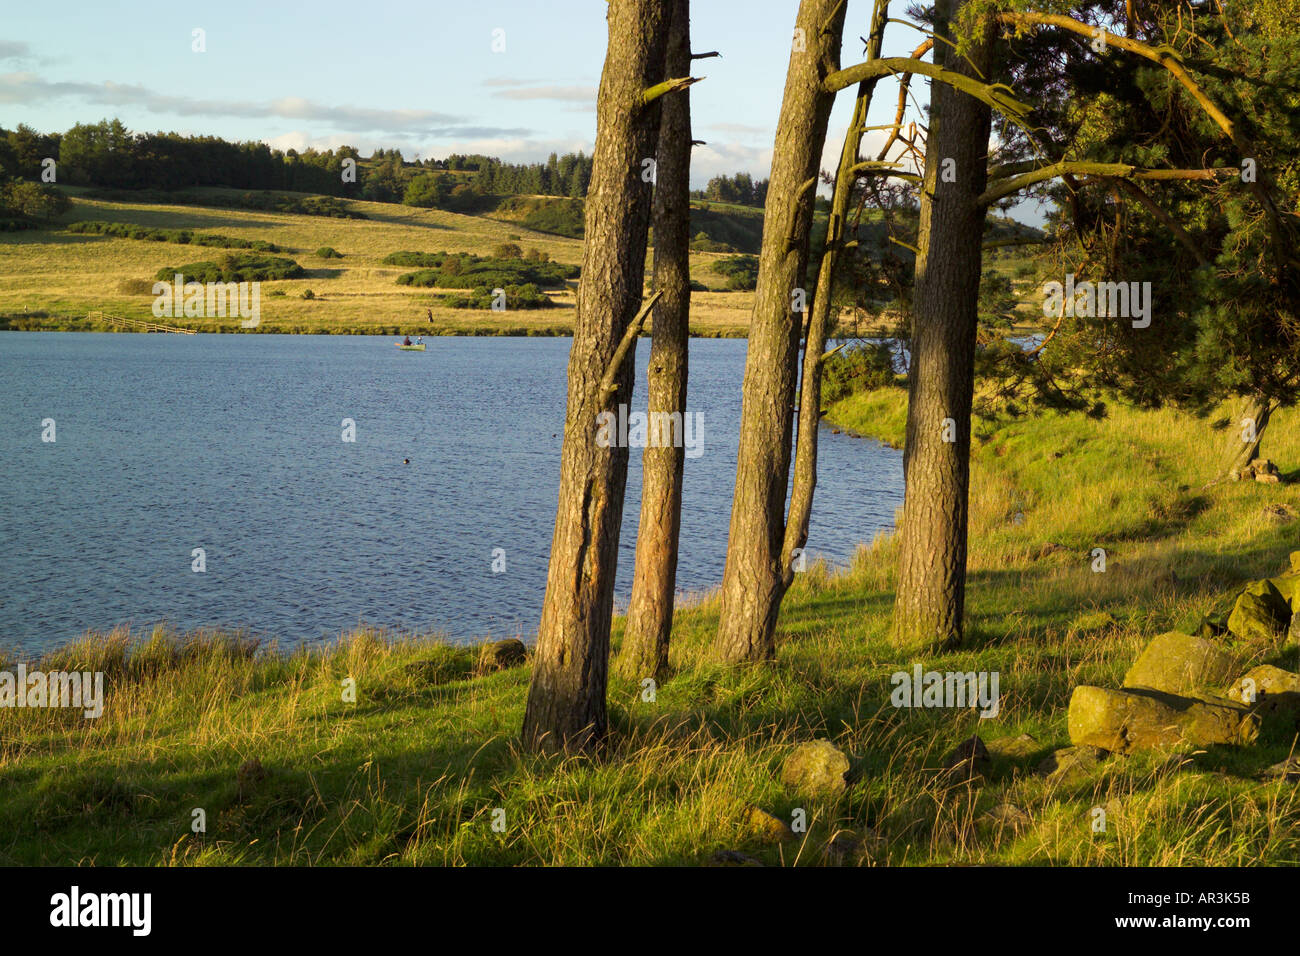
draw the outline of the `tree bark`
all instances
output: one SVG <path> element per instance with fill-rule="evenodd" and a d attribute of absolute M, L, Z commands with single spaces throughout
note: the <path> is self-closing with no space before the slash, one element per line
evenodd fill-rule
<path fill-rule="evenodd" d="M 1220 474 L 1220 478 L 1229 478 L 1234 471 L 1243 471 L 1251 462 L 1260 457 L 1259 452 L 1263 432 L 1267 426 L 1273 410 L 1273 404 L 1264 396 L 1256 394 L 1244 398 L 1238 415 L 1230 422 L 1224 456 L 1224 464 Z M 1253 423 L 1253 439 L 1247 439 L 1246 419 Z"/>
<path fill-rule="evenodd" d="M 654 310 L 648 380 L 649 439 L 643 453 L 641 506 L 632 590 L 618 667 L 625 677 L 660 680 L 666 676 L 676 583 L 685 453 L 682 429 L 685 422 L 688 368 L 690 213 L 689 178 L 691 147 L 690 100 L 687 91 L 666 96 L 661 113 L 653 214 L 655 236 L 653 286 L 662 296 Z M 691 67 L 689 0 L 673 0 L 665 72 L 670 77 L 686 77 Z M 675 422 L 676 431 L 655 431 L 655 421 Z"/>
<path fill-rule="evenodd" d="M 832 330 L 834 284 L 841 256 L 849 243 L 848 222 L 861 142 L 877 78 L 873 77 L 859 84 L 853 115 L 845 135 L 833 190 L 826 241 L 820 265 L 815 296 L 805 338 L 793 477 L 783 551 L 782 592 L 793 583 L 795 552 L 806 545 L 816 481 L 822 374 L 828 337 Z M 888 15 L 888 0 L 876 0 L 867 52 L 868 59 L 879 59 Z"/>
<path fill-rule="evenodd" d="M 977 199 L 985 190 L 991 116 L 988 104 L 942 82 L 931 87 L 931 110 L 918 236 L 908 414 L 904 455 L 905 497 L 900 538 L 899 578 L 892 625 L 892 641 L 899 646 L 957 645 L 962 642 L 967 550 L 970 433 L 982 234 L 985 212 Z M 987 80 L 992 60 L 992 23 L 985 18 L 977 24 L 967 60 L 944 41 L 935 44 L 935 61 L 946 69 Z M 935 7 L 937 36 L 955 41 L 954 22 L 969 0 L 938 0 Z"/>
<path fill-rule="evenodd" d="M 801 0 L 775 141 L 742 394 L 742 412 L 737 467 L 715 655 L 725 662 L 758 661 L 774 656 L 776 616 L 784 589 L 782 559 L 799 344 L 805 311 L 794 311 L 793 292 L 805 287 L 810 231 L 821 155 L 834 94 L 823 88 L 823 80 L 837 69 L 845 14 L 843 0 Z"/>
<path fill-rule="evenodd" d="M 607 730 L 606 686 L 615 573 L 628 461 L 627 447 L 600 447 L 598 416 L 616 403 L 629 403 L 633 377 L 633 349 L 618 349 L 641 301 L 652 186 L 643 177 L 643 160 L 653 158 L 661 102 L 646 103 L 644 93 L 663 79 L 668 0 L 612 0 L 608 5 L 608 48 L 598 96 L 596 144 L 585 214 L 586 237 L 568 374 L 568 392 L 557 512 L 545 595 L 522 734 L 524 746 L 541 751 L 591 751 Z"/>

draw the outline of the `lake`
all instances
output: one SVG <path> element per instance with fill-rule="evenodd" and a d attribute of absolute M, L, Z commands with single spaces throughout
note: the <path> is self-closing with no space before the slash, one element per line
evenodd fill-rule
<path fill-rule="evenodd" d="M 443 634 L 457 641 L 516 636 L 532 641 L 540 614 L 556 501 L 569 338 L 430 338 L 427 353 L 398 351 L 389 336 L 173 335 L 0 332 L 0 390 L 6 410 L 0 423 L 0 645 L 33 653 L 125 622 L 142 629 L 163 621 L 176 628 L 241 627 L 285 645 L 332 638 L 360 624 Z M 686 461 L 678 587 L 683 591 L 705 591 L 721 582 L 727 540 L 746 342 L 737 338 L 691 341 L 689 410 L 702 422 L 702 454 Z M 808 552 L 840 566 L 891 522 L 902 501 L 901 452 L 823 428 Z M 632 449 L 618 582 L 620 607 L 630 590 L 639 506 L 641 451 Z M 640 341 L 632 409 L 644 408 L 648 340 Z M 355 442 L 342 441 L 344 418 L 355 421 Z M 54 419 L 54 443 L 42 442 L 43 420 Z M 192 570 L 201 547 L 206 570 Z M 493 572 L 494 551 L 506 568 Z"/>

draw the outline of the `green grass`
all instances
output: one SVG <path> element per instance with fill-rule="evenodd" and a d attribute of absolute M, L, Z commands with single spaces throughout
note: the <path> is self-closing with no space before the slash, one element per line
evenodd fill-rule
<path fill-rule="evenodd" d="M 680 610 L 674 627 L 671 677 L 648 704 L 634 681 L 612 679 L 612 741 L 599 758 L 540 759 L 517 749 L 529 668 L 474 677 L 475 652 L 422 637 L 358 633 L 337 644 L 293 653 L 258 652 L 231 636 L 101 635 L 53 654 L 43 666 L 107 671 L 105 716 L 91 722 L 64 711 L 0 709 L 0 864 L 698 864 L 720 849 L 740 849 L 769 863 L 1170 865 L 1300 864 L 1300 787 L 1257 779 L 1259 770 L 1286 757 L 1291 739 L 1197 753 L 1178 770 L 1160 754 L 1110 758 L 1082 782 L 1055 787 L 1029 772 L 1044 754 L 1069 743 L 1064 723 L 1070 691 L 1081 682 L 1114 687 L 1148 638 L 1166 629 L 1192 626 L 1249 580 L 1280 571 L 1295 543 L 1295 524 L 1278 524 L 1266 508 L 1300 509 L 1296 485 L 1206 484 L 1221 434 L 1185 415 L 1114 408 L 1106 421 L 1051 416 L 1007 425 L 979 424 L 973 465 L 968 648 L 916 659 L 900 656 L 885 640 L 895 581 L 896 544 L 888 535 L 865 546 L 842 574 L 817 565 L 800 575 L 781 612 L 779 659 L 767 666 L 725 668 L 708 660 L 718 604 L 708 595 Z M 1001 675 L 1002 713 L 987 721 L 968 711 L 897 710 L 889 705 L 890 675 L 916 662 L 936 670 L 996 670 Z M 780 784 L 780 764 L 794 743 L 829 736 L 853 761 L 853 786 L 836 799 L 805 799 Z M 985 787 L 944 787 L 935 772 L 953 746 L 974 732 L 988 741 L 1031 732 L 1040 746 L 1029 758 L 997 760 Z M 835 406 L 833 420 L 862 434 L 897 435 L 904 393 L 888 388 Z M 1300 467 L 1297 414 L 1278 412 L 1264 437 L 1266 452 L 1293 481 Z M 766 844 L 745 822 L 751 804 L 784 818 L 805 809 L 812 828 L 788 844 Z M 868 833 L 864 853 L 841 858 L 826 851 L 834 833 Z M 989 823 L 983 814 L 1003 802 L 1019 807 L 1028 819 L 1017 829 Z M 236 769 L 254 757 L 267 769 L 266 779 L 241 795 Z M 1092 573 L 1087 552 L 1107 547 L 1108 571 Z M 1107 833 L 1091 833 L 1092 807 L 1107 807 Z M 206 810 L 207 834 L 189 830 L 194 808 Z M 342 680 L 356 679 L 356 703 L 342 700 Z M 1270 660 L 1295 670 L 1295 648 Z M 495 809 L 504 809 L 505 832 L 492 829 Z"/>

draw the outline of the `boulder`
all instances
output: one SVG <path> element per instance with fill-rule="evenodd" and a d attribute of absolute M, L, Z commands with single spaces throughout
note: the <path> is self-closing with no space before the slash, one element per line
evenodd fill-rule
<path fill-rule="evenodd" d="M 1031 756 L 1042 748 L 1042 744 L 1030 734 L 1025 733 L 1015 737 L 1004 737 L 993 740 L 986 744 L 987 752 L 994 757 L 1010 759 L 1021 759 Z"/>
<path fill-rule="evenodd" d="M 1107 751 L 1098 747 L 1085 745 L 1058 749 L 1039 763 L 1036 773 L 1046 777 L 1048 784 L 1070 786 L 1088 778 L 1099 763 L 1109 755 Z"/>
<path fill-rule="evenodd" d="M 1292 756 L 1264 770 L 1263 776 L 1268 779 L 1276 779 L 1288 782 L 1300 782 L 1300 756 Z"/>
<path fill-rule="evenodd" d="M 480 674 L 484 674 L 499 670 L 508 669 L 525 663 L 527 659 L 527 649 L 523 642 L 517 639 L 507 639 L 484 644 L 480 652 L 477 669 Z"/>
<path fill-rule="evenodd" d="M 1280 483 L 1280 473 L 1276 465 L 1270 459 L 1254 459 L 1249 466 L 1255 480 L 1264 483 Z"/>
<path fill-rule="evenodd" d="M 1031 821 L 1029 814 L 1022 809 L 1010 803 L 1000 803 L 989 810 L 979 818 L 980 822 L 999 829 L 1006 829 L 1016 832 L 1028 826 Z"/>
<path fill-rule="evenodd" d="M 745 821 L 748 831 L 754 834 L 764 842 L 771 843 L 778 843 L 796 837 L 791 827 L 781 819 L 770 813 L 757 807 L 751 807 L 747 810 Z"/>
<path fill-rule="evenodd" d="M 1243 640 L 1267 643 L 1273 641 L 1280 633 L 1286 630 L 1291 618 L 1291 608 L 1289 603 L 1278 590 L 1271 580 L 1262 580 L 1249 585 L 1238 597 L 1227 623 L 1229 631 Z"/>
<path fill-rule="evenodd" d="M 1290 694 L 1300 697 L 1300 675 L 1272 665 L 1260 665 L 1251 669 L 1233 683 L 1227 695 L 1233 701 L 1249 704 L 1253 702 L 1245 699 L 1245 681 L 1249 680 L 1253 682 L 1256 700 Z"/>
<path fill-rule="evenodd" d="M 799 792 L 814 795 L 843 793 L 847 788 L 846 774 L 850 766 L 848 757 L 825 738 L 799 744 L 783 763 L 781 778 L 785 785 Z"/>
<path fill-rule="evenodd" d="M 1082 685 L 1075 688 L 1069 704 L 1068 729 L 1071 741 L 1078 745 L 1089 745 L 1124 754 L 1147 749 L 1185 745 L 1203 747 L 1218 744 L 1251 744 L 1259 734 L 1259 718 L 1241 705 L 1222 698 L 1199 699 L 1142 689 L 1113 690 Z"/>
<path fill-rule="evenodd" d="M 1124 688 L 1143 688 L 1175 694 L 1183 694 L 1203 688 L 1223 686 L 1240 672 L 1241 660 L 1216 643 L 1206 639 L 1176 632 L 1168 632 L 1154 637 L 1124 676 Z"/>
<path fill-rule="evenodd" d="M 988 750 L 979 736 L 975 735 L 960 743 L 945 759 L 943 771 L 950 782 L 955 783 L 980 780 L 988 773 L 991 763 Z"/>

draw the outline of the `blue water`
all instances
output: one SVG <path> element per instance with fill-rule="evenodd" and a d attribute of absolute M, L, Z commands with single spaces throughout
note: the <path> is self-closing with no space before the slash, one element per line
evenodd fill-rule
<path fill-rule="evenodd" d="M 330 336 L 1 333 L 0 346 L 0 646 L 36 651 L 118 624 L 241 627 L 287 645 L 333 637 L 360 624 L 442 633 L 462 641 L 494 636 L 533 637 L 540 610 L 556 502 L 569 339 L 434 338 L 425 353 L 399 353 L 388 337 Z M 719 583 L 725 558 L 746 342 L 742 340 L 693 340 L 689 405 L 703 420 L 703 455 L 686 461 L 678 588 L 698 592 Z M 857 546 L 891 524 L 902 499 L 901 452 L 823 429 L 808 553 L 843 565 Z M 619 602 L 627 602 L 639 511 L 640 451 L 633 448 L 619 572 Z M 633 408 L 644 408 L 647 343 L 642 342 Z M 56 442 L 41 442 L 42 420 L 55 419 Z M 356 443 L 341 441 L 344 418 L 356 420 Z M 206 572 L 192 571 L 194 548 L 206 551 Z M 496 547 L 505 551 L 505 572 L 491 570 Z"/>

